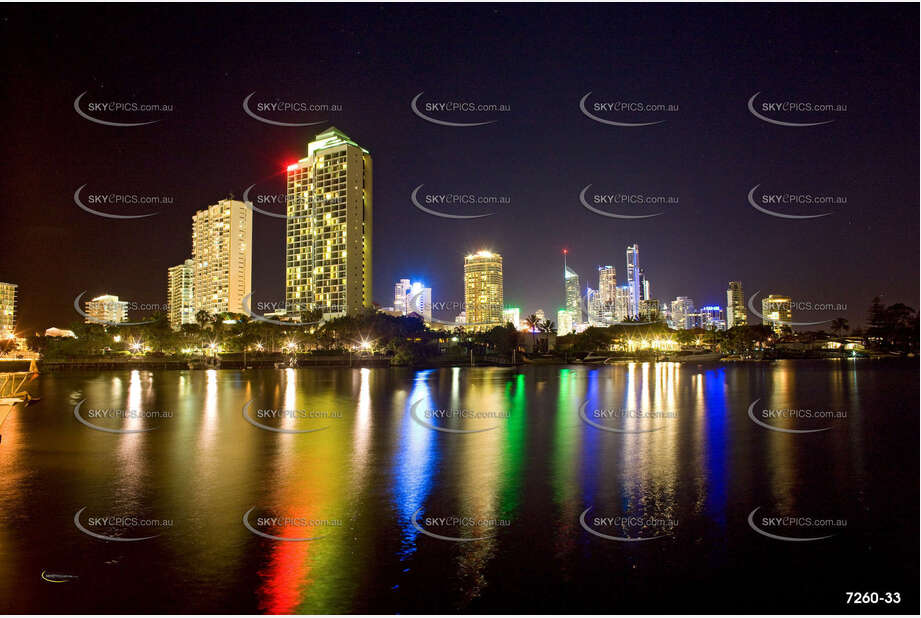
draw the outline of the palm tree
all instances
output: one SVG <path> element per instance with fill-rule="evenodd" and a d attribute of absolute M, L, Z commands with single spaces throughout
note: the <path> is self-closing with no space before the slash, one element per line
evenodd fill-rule
<path fill-rule="evenodd" d="M 536 343 L 537 331 L 540 330 L 540 326 L 541 322 L 538 317 L 534 314 L 530 314 L 525 318 L 525 322 L 528 328 L 532 335 L 532 339 L 534 344 L 534 348 L 536 348 Z"/>
<path fill-rule="evenodd" d="M 849 325 L 848 320 L 842 317 L 840 317 L 833 320 L 830 325 L 830 329 L 838 336 L 842 332 L 847 332 L 849 329 Z"/>

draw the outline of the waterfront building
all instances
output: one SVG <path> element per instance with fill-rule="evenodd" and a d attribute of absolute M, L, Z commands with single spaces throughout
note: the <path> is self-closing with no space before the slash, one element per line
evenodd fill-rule
<path fill-rule="evenodd" d="M 17 292 L 18 284 L 0 282 L 0 338 L 10 338 L 14 337 L 17 314 Z"/>
<path fill-rule="evenodd" d="M 244 313 L 243 298 L 252 293 L 252 210 L 240 201 L 226 199 L 196 212 L 193 218 L 192 259 L 194 270 L 192 285 L 194 313 L 203 310 L 211 314 L 226 312 Z"/>
<path fill-rule="evenodd" d="M 616 287 L 615 294 L 615 304 L 613 314 L 614 322 L 625 322 L 635 314 L 632 302 L 632 292 L 629 285 L 624 285 Z"/>
<path fill-rule="evenodd" d="M 557 313 L 557 336 L 563 336 L 574 332 L 574 317 L 571 311 L 567 309 L 560 309 Z"/>
<path fill-rule="evenodd" d="M 168 283 L 167 287 L 168 315 L 171 328 L 176 331 L 180 330 L 182 325 L 195 323 L 194 292 L 194 263 L 193 259 L 187 259 L 182 264 L 168 268 Z"/>
<path fill-rule="evenodd" d="M 701 327 L 707 330 L 726 330 L 726 323 L 723 317 L 723 310 L 721 306 L 717 305 L 708 305 L 700 308 L 699 312 L 700 316 L 700 323 Z"/>
<path fill-rule="evenodd" d="M 642 321 L 653 322 L 660 320 L 659 303 L 657 299 L 644 299 L 640 301 L 640 310 L 639 314 Z"/>
<path fill-rule="evenodd" d="M 771 294 L 762 299 L 762 324 L 771 326 L 774 331 L 779 334 L 784 330 L 784 327 L 791 328 L 792 316 L 792 299 L 784 295 Z"/>
<path fill-rule="evenodd" d="M 118 296 L 106 294 L 94 298 L 85 303 L 85 312 L 87 316 L 84 323 L 91 324 L 121 323 L 128 321 L 127 313 L 128 309 L 128 301 L 121 301 Z"/>
<path fill-rule="evenodd" d="M 730 281 L 727 294 L 726 320 L 729 329 L 735 326 L 743 326 L 747 324 L 747 315 L 741 281 Z"/>
<path fill-rule="evenodd" d="M 432 323 L 432 292 L 431 288 L 425 287 L 423 283 L 417 282 L 410 283 L 408 279 L 402 279 L 395 286 L 394 310 L 400 312 L 401 315 L 406 315 L 415 314 L 421 317 L 425 323 Z M 402 297 L 399 297 L 398 291 L 402 290 Z"/>
<path fill-rule="evenodd" d="M 321 310 L 324 320 L 353 313 L 372 304 L 372 159 L 368 151 L 333 126 L 317 136 L 307 146 L 307 156 L 287 168 L 287 210 L 285 283 L 286 307 L 290 316 L 299 316 L 308 311 Z"/>
<path fill-rule="evenodd" d="M 464 265 L 465 301 L 467 325 L 470 330 L 487 330 L 503 324 L 503 263 L 501 255 L 487 250 L 482 250 L 464 257 Z"/>
<path fill-rule="evenodd" d="M 412 287 L 409 279 L 400 279 L 394 286 L 394 302 L 393 309 L 398 312 L 404 315 L 405 309 L 406 292 Z"/>

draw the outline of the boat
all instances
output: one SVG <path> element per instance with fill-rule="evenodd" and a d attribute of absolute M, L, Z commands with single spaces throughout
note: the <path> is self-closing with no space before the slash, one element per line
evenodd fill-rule
<path fill-rule="evenodd" d="M 296 357 L 292 356 L 286 361 L 278 361 L 274 363 L 274 367 L 277 369 L 297 368 L 297 361 Z"/>
<path fill-rule="evenodd" d="M 667 354 L 663 360 L 666 362 L 714 362 L 719 360 L 723 355 L 719 352 L 714 352 L 706 350 L 686 350 Z"/>

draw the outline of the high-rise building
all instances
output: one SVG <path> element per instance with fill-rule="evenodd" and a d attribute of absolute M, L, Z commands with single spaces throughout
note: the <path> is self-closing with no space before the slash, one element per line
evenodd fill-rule
<path fill-rule="evenodd" d="M 401 279 L 394 285 L 394 307 L 395 311 L 405 314 L 405 301 L 407 292 L 411 287 L 410 279 Z"/>
<path fill-rule="evenodd" d="M 464 262 L 465 300 L 467 325 L 470 330 L 487 330 L 503 324 L 503 264 L 501 254 L 483 250 L 466 256 Z"/>
<path fill-rule="evenodd" d="M 660 320 L 659 303 L 657 299 L 643 299 L 640 303 L 640 307 L 639 316 L 642 321 L 654 322 Z"/>
<path fill-rule="evenodd" d="M 732 328 L 735 326 L 743 326 L 747 324 L 747 315 L 741 281 L 730 281 L 727 291 L 727 298 L 726 317 L 728 328 Z"/>
<path fill-rule="evenodd" d="M 243 298 L 252 293 L 252 210 L 242 202 L 228 199 L 196 212 L 193 217 L 192 260 L 194 264 L 193 291 L 194 311 L 204 310 L 212 314 L 225 312 L 242 313 L 246 311 L 242 305 Z"/>
<path fill-rule="evenodd" d="M 168 268 L 168 286 L 167 293 L 169 320 L 171 328 L 178 331 L 182 325 L 195 323 L 194 292 L 194 263 L 193 259 L 188 259 L 182 264 Z"/>
<path fill-rule="evenodd" d="M 454 322 L 458 326 L 465 326 L 467 322 L 466 317 L 466 311 L 463 311 L 457 315 Z"/>
<path fill-rule="evenodd" d="M 586 300 L 587 322 L 591 325 L 601 325 L 601 320 L 602 310 L 599 291 L 587 287 L 586 294 Z"/>
<path fill-rule="evenodd" d="M 612 306 L 615 300 L 616 278 L 616 269 L 612 266 L 598 266 L 598 288 L 600 301 L 603 306 Z"/>
<path fill-rule="evenodd" d="M 783 331 L 784 327 L 791 328 L 792 316 L 792 299 L 788 296 L 772 294 L 762 299 L 762 324 L 771 326 L 774 331 L 779 334 Z"/>
<path fill-rule="evenodd" d="M 560 309 L 557 313 L 557 336 L 564 336 L 573 332 L 574 332 L 574 319 L 571 311 L 567 309 Z"/>
<path fill-rule="evenodd" d="M 681 329 L 688 329 L 696 327 L 694 300 L 688 297 L 680 296 L 671 302 L 671 310 L 670 312 L 672 328 Z"/>
<path fill-rule="evenodd" d="M 567 266 L 566 261 L 566 256 L 569 252 L 564 250 L 564 292 L 566 309 L 571 312 L 574 322 L 578 323 L 582 322 L 581 294 L 580 281 L 578 274 Z"/>
<path fill-rule="evenodd" d="M 631 310 L 630 317 L 637 317 L 640 305 L 640 301 L 643 297 L 642 273 L 640 268 L 638 244 L 635 243 L 627 247 L 626 256 L 627 284 L 630 289 L 631 303 Z"/>
<path fill-rule="evenodd" d="M 352 313 L 372 305 L 372 159 L 369 152 L 333 126 L 307 145 L 307 157 L 287 168 L 286 292 L 286 308 L 297 320 L 303 312 L 321 310 L 325 320 Z"/>
<path fill-rule="evenodd" d="M 14 336 L 16 321 L 16 316 L 17 284 L 0 282 L 0 338 L 11 338 Z"/>
<path fill-rule="evenodd" d="M 127 313 L 128 301 L 120 301 L 118 296 L 105 294 L 94 298 L 85 304 L 85 312 L 87 316 L 84 323 L 91 324 L 96 324 L 117 323 L 128 322 Z"/>
<path fill-rule="evenodd" d="M 432 319 L 432 292 L 431 288 L 425 287 L 423 283 L 418 282 L 414 282 L 410 284 L 408 279 L 402 279 L 399 283 L 395 284 L 395 309 L 405 315 L 416 314 L 422 318 L 424 322 L 431 323 Z M 398 290 L 402 290 L 402 299 L 398 294 Z M 406 286 L 403 287 L 405 281 Z"/>
<path fill-rule="evenodd" d="M 723 310 L 721 306 L 717 305 L 708 305 L 700 308 L 699 312 L 700 316 L 700 326 L 707 330 L 726 330 L 726 323 L 723 317 Z"/>
<path fill-rule="evenodd" d="M 520 327 L 520 308 L 511 307 L 503 310 L 503 319 L 505 323 L 511 323 L 517 331 Z"/>
<path fill-rule="evenodd" d="M 544 311 L 541 309 L 539 309 L 535 311 L 535 316 L 538 320 L 542 322 L 546 320 L 546 316 Z"/>
<path fill-rule="evenodd" d="M 617 286 L 615 292 L 615 304 L 613 314 L 614 322 L 624 322 L 631 318 L 635 313 L 632 301 L 632 292 L 629 285 Z"/>

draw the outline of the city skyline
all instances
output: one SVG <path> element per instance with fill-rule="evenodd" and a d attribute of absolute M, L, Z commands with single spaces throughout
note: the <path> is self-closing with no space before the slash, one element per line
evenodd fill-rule
<path fill-rule="evenodd" d="M 641 60 L 651 31 L 633 7 L 617 7 L 618 20 L 636 26 L 636 35 L 607 42 L 584 8 L 550 9 L 530 23 L 525 34 L 543 42 L 543 28 L 578 25 L 563 62 L 537 49 L 528 64 L 556 85 L 552 93 L 541 90 L 506 41 L 482 40 L 482 56 L 445 81 L 446 65 L 424 53 L 426 42 L 449 39 L 486 15 L 500 24 L 518 23 L 522 8 L 444 7 L 451 19 L 426 20 L 418 48 L 407 49 L 406 71 L 374 73 L 400 28 L 380 28 L 374 42 L 353 32 L 317 34 L 317 43 L 345 53 L 331 55 L 325 66 L 299 68 L 293 81 L 279 86 L 251 59 L 252 53 L 218 41 L 213 52 L 194 53 L 175 66 L 154 62 L 142 86 L 127 59 L 103 62 L 104 48 L 84 45 L 76 34 L 61 34 L 75 48 L 63 74 L 59 56 L 35 49 L 35 74 L 12 70 L 8 86 L 16 92 L 42 92 L 46 105 L 39 108 L 16 96 L 10 102 L 10 139 L 23 147 L 3 153 L 9 179 L 0 190 L 6 204 L 0 224 L 24 232 L 9 237 L 0 268 L 0 279 L 17 283 L 19 329 L 28 332 L 78 321 L 71 299 L 86 288 L 91 296 L 109 290 L 144 304 L 163 303 L 166 270 L 188 258 L 188 219 L 194 212 L 228 196 L 285 195 L 286 166 L 303 159 L 304 145 L 323 128 L 337 125 L 375 155 L 374 301 L 387 306 L 387 291 L 397 275 L 427 282 L 441 299 L 463 299 L 463 284 L 457 266 L 464 255 L 488 246 L 505 255 L 506 304 L 553 313 L 561 302 L 559 279 L 534 275 L 558 271 L 559 252 L 568 246 L 571 268 L 588 278 L 598 264 L 621 264 L 622 247 L 635 242 L 643 248 L 642 268 L 653 278 L 652 296 L 662 302 L 687 294 L 701 305 L 724 304 L 727 281 L 743 280 L 747 293 L 779 291 L 792 297 L 848 306 L 841 314 L 854 325 L 862 324 L 871 298 L 917 305 L 917 256 L 911 222 L 917 220 L 915 117 L 895 127 L 885 119 L 916 105 L 915 87 L 894 64 L 860 76 L 843 69 L 851 63 L 894 56 L 895 35 L 859 57 L 850 45 L 857 23 L 893 32 L 910 27 L 904 21 L 849 5 L 832 15 L 806 7 L 797 24 L 783 35 L 784 47 L 732 34 L 708 45 L 727 62 L 717 81 L 693 64 L 679 80 L 668 68 L 691 40 L 683 10 L 649 9 L 659 24 L 677 28 L 654 71 L 631 67 L 616 75 L 600 60 L 577 53 L 584 34 L 602 41 L 606 52 Z M 254 214 L 253 301 L 284 302 L 285 219 Z M 768 125 L 751 114 L 746 103 L 758 91 L 777 99 L 827 100 L 844 103 L 870 92 L 827 125 L 800 130 Z M 682 103 L 661 126 L 622 129 L 595 122 L 580 112 L 579 101 L 590 90 L 593 96 Z M 821 220 L 787 221 L 756 211 L 746 197 L 758 184 L 768 192 L 816 192 L 847 195 L 847 205 Z M 590 183 L 593 191 L 677 195 L 680 202 L 652 219 L 625 221 L 594 214 L 580 204 L 579 192 Z M 171 106 L 152 125 L 127 128 L 100 127 L 74 112 L 74 100 L 86 91 L 85 100 L 129 99 Z M 417 117 L 409 104 L 422 91 L 425 97 L 507 103 L 510 111 L 476 117 L 494 124 L 469 128 L 442 127 Z M 488 218 L 446 220 L 414 208 L 410 195 L 422 183 L 426 192 L 511 196 L 510 205 L 490 209 Z M 242 101 L 253 92 L 264 100 L 295 99 L 336 104 L 341 112 L 274 115 L 281 122 L 323 122 L 310 128 L 265 125 L 243 112 Z M 131 214 L 158 214 L 135 220 L 102 219 L 79 208 L 73 198 L 79 187 L 84 205 L 95 193 L 168 196 L 158 208 L 132 207 Z M 197 34 L 193 25 L 171 34 L 138 17 L 101 25 L 100 36 L 118 43 L 160 36 L 178 50 Z M 727 21 L 726 32 L 743 32 L 752 23 L 772 20 L 770 7 L 713 7 Z M 87 154 L 55 175 L 34 173 L 61 142 Z M 285 58 L 284 36 L 258 40 L 259 54 Z M 828 18 L 840 26 L 825 40 L 806 45 L 799 36 L 815 27 L 828 28 Z M 393 24 L 416 28 L 418 21 L 397 7 L 387 16 Z M 318 14 L 336 22 L 345 14 L 343 8 L 318 7 Z M 208 28 L 240 19 L 239 9 L 231 7 Z M 275 35 L 289 31 L 281 16 L 268 15 Z M 559 161 L 549 152 L 565 142 L 572 160 Z M 34 260 L 35 247 L 50 247 L 56 260 Z M 892 182 L 869 185 L 854 180 L 883 174 Z M 360 81 L 354 88 L 332 77 L 357 73 Z M 353 7 L 354 11 L 377 23 L 372 7 Z M 43 196 L 43 208 L 29 208 L 30 196 Z M 835 251 L 822 246 L 820 238 L 837 238 Z M 11 44 L 30 31 L 11 29 Z M 117 267 L 102 257 L 119 255 Z M 22 15 L 11 8 L 13 24 Z"/>

